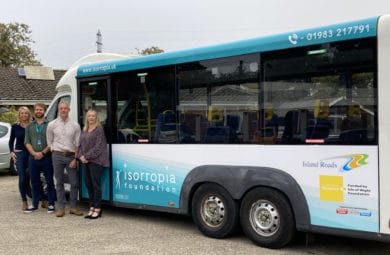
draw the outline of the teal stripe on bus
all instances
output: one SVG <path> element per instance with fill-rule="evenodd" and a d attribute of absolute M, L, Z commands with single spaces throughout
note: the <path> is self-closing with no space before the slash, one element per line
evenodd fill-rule
<path fill-rule="evenodd" d="M 313 45 L 332 42 L 362 38 L 373 37 L 377 36 L 377 25 L 379 17 L 375 17 L 366 19 L 310 29 L 270 36 L 261 37 L 211 46 L 164 53 L 125 59 L 115 60 L 79 66 L 77 74 L 79 78 L 113 73 L 162 66 L 226 57 L 261 52 Z"/>

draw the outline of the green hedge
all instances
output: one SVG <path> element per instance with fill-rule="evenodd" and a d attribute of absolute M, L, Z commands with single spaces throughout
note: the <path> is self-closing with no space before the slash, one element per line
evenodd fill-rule
<path fill-rule="evenodd" d="M 3 122 L 7 122 L 11 124 L 15 123 L 17 121 L 18 113 L 14 108 L 11 108 L 9 112 L 4 113 L 0 113 L 0 121 Z"/>

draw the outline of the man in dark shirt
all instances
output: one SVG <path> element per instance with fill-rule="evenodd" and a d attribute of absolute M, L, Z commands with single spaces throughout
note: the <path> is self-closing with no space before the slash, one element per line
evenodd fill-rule
<path fill-rule="evenodd" d="M 41 170 L 44 174 L 47 186 L 48 198 L 48 213 L 53 213 L 55 210 L 54 204 L 55 198 L 55 193 L 53 177 L 53 169 L 50 151 L 47 145 L 46 134 L 47 123 L 44 119 L 44 114 L 47 107 L 43 104 L 38 103 L 34 105 L 34 115 L 35 119 L 26 127 L 25 136 L 25 145 L 30 154 L 29 161 L 29 166 L 32 189 L 32 205 L 24 212 L 32 212 L 38 209 L 38 204 L 43 195 L 41 189 L 40 174 Z"/>

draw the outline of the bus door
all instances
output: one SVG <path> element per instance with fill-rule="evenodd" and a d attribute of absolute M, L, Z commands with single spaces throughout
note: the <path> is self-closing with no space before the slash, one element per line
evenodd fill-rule
<path fill-rule="evenodd" d="M 87 80 L 83 80 L 79 81 L 78 91 L 79 99 L 78 103 L 79 107 L 78 111 L 79 121 L 82 130 L 83 129 L 86 117 L 86 112 L 91 109 L 96 111 L 100 122 L 105 132 L 110 154 L 111 154 L 111 148 L 112 134 L 107 130 L 111 130 L 110 126 L 112 116 L 108 113 L 111 112 L 109 102 L 108 104 L 110 95 L 108 86 L 110 78 L 104 77 L 99 79 Z M 103 170 L 101 181 L 102 193 L 102 200 L 107 201 L 111 201 L 111 194 L 110 167 Z M 88 199 L 88 192 L 85 183 L 84 170 L 81 166 L 81 178 L 80 193 L 82 199 Z"/>

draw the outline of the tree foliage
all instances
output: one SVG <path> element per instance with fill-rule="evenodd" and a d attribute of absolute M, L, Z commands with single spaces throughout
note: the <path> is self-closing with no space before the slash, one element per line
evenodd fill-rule
<path fill-rule="evenodd" d="M 156 54 L 164 52 L 164 50 L 159 48 L 160 47 L 154 46 L 148 48 L 141 50 L 140 50 L 137 48 L 136 47 L 137 53 L 140 55 L 144 55 L 142 56 L 147 55 Z"/>
<path fill-rule="evenodd" d="M 3 122 L 7 122 L 11 124 L 15 123 L 17 121 L 18 117 L 18 111 L 12 107 L 9 112 L 0 113 L 0 121 Z"/>
<path fill-rule="evenodd" d="M 30 44 L 34 42 L 31 37 L 31 31 L 28 25 L 21 23 L 10 23 L 6 24 L 0 23 L 0 67 L 21 67 L 25 65 L 42 65 L 36 58 L 36 53 L 30 48 Z"/>

